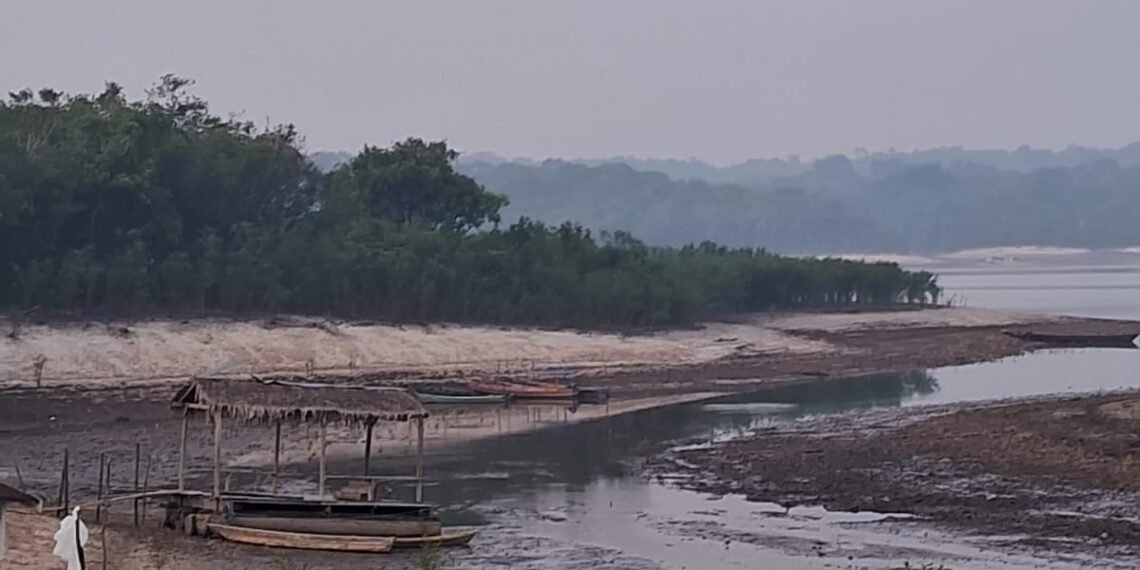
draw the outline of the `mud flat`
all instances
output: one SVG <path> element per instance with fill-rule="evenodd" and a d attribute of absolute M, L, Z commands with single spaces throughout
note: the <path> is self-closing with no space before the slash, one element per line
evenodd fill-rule
<path fill-rule="evenodd" d="M 631 336 L 543 330 L 334 324 L 308 320 L 264 322 L 150 322 L 115 325 L 78 324 L 21 326 L 19 333 L 0 342 L 0 480 L 16 482 L 18 467 L 27 487 L 49 493 L 58 483 L 64 449 L 70 449 L 74 492 L 91 492 L 98 480 L 98 455 L 103 453 L 125 475 L 138 443 L 153 462 L 152 480 L 160 485 L 174 480 L 181 421 L 169 410 L 169 400 L 178 383 L 236 354 L 242 363 L 232 375 L 297 371 L 296 366 L 314 362 L 315 374 L 331 381 L 395 384 L 417 378 L 502 372 L 528 374 L 539 364 L 577 369 L 583 383 L 612 387 L 614 398 L 608 407 L 584 407 L 571 413 L 564 405 L 511 409 L 452 409 L 433 414 L 428 427 L 428 451 L 461 441 L 648 408 L 788 382 L 814 382 L 852 375 L 988 361 L 1045 347 L 1008 336 L 1002 331 L 1017 330 L 1073 334 L 1109 334 L 1140 330 L 1140 323 L 1027 315 L 971 309 L 934 309 L 897 311 L 766 315 L 697 328 Z M 264 466 L 272 456 L 272 430 L 226 428 L 224 454 L 229 466 L 250 468 Z M 316 456 L 315 434 L 301 428 L 283 431 L 283 456 L 287 462 L 308 463 Z M 377 430 L 380 460 L 409 454 L 413 448 L 413 433 L 401 426 Z M 191 477 L 209 474 L 209 429 L 192 425 L 189 444 Z M 347 430 L 330 434 L 331 456 L 358 457 L 364 435 Z M 31 367 L 36 354 L 47 358 L 40 387 L 36 386 Z M 354 370 L 332 368 L 337 361 L 355 353 Z"/>
<path fill-rule="evenodd" d="M 73 499 L 94 497 L 101 453 L 113 464 L 111 486 L 117 491 L 130 490 L 136 443 L 150 462 L 153 487 L 174 482 L 181 421 L 168 407 L 176 385 L 193 375 L 213 371 L 240 377 L 251 373 L 302 372 L 309 368 L 324 380 L 387 385 L 435 377 L 494 373 L 529 374 L 545 366 L 578 370 L 582 383 L 612 387 L 614 398 L 608 406 L 567 409 L 565 405 L 439 410 L 428 424 L 428 452 L 443 452 L 461 442 L 661 406 L 783 383 L 841 381 L 844 376 L 987 361 L 1047 347 L 1008 336 L 1003 331 L 1032 331 L 1059 334 L 1116 334 L 1140 330 L 1140 323 L 1040 316 L 966 309 L 900 310 L 896 311 L 765 315 L 691 329 L 631 335 L 457 326 L 405 327 L 292 319 L 260 322 L 212 321 L 26 325 L 0 339 L 0 479 L 51 497 L 58 483 L 64 449 L 70 452 Z M 226 426 L 223 454 L 227 469 L 265 468 L 272 456 L 272 430 Z M 291 477 L 310 478 L 315 470 L 316 434 L 300 427 L 283 430 L 283 452 Z M 412 433 L 403 426 L 377 430 L 376 469 L 404 469 L 403 458 L 414 449 Z M 209 430 L 201 424 L 191 429 L 188 460 L 190 487 L 206 488 L 211 472 Z M 341 429 L 330 434 L 331 459 L 356 470 L 364 434 Z M 786 480 L 815 465 L 785 461 Z M 704 467 L 729 479 L 731 462 L 709 463 Z M 46 360 L 39 387 L 34 377 L 34 363 L 40 355 Z M 235 485 L 249 484 L 236 474 Z"/>
<path fill-rule="evenodd" d="M 786 505 L 820 505 L 832 510 L 906 513 L 915 515 L 914 524 L 934 524 L 981 534 L 995 546 L 1053 551 L 1059 556 L 1094 556 L 1105 561 L 1140 560 L 1140 392 L 1101 395 L 1056 397 L 965 405 L 886 410 L 809 419 L 759 431 L 740 439 L 715 444 L 680 447 L 646 465 L 649 472 L 674 477 L 682 487 L 718 494 L 741 494 L 752 500 Z"/>

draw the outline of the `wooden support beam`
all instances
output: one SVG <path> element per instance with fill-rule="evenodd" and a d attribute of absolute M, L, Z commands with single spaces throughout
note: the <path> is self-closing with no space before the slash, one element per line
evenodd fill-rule
<path fill-rule="evenodd" d="M 278 490 L 279 480 L 280 451 L 281 449 L 281 429 L 280 418 L 275 423 L 275 439 L 274 448 L 273 471 L 271 489 L 272 493 L 276 494 Z"/>
<path fill-rule="evenodd" d="M 221 449 L 222 427 L 222 416 L 220 412 L 214 412 L 212 415 L 214 426 L 214 451 L 213 455 L 214 477 L 213 490 L 215 498 L 220 497 L 221 491 Z"/>
<path fill-rule="evenodd" d="M 141 462 L 141 443 L 136 442 L 134 472 L 134 482 L 133 491 L 137 494 L 140 490 Z M 136 529 L 139 525 L 139 501 L 136 499 L 133 503 L 133 525 Z"/>
<path fill-rule="evenodd" d="M 370 464 L 372 445 L 374 423 L 369 422 L 366 427 L 365 451 L 364 454 L 364 465 L 363 474 L 367 477 L 370 473 Z"/>
<path fill-rule="evenodd" d="M 102 501 L 104 490 L 106 463 L 106 453 L 100 453 L 99 462 L 99 469 L 97 493 L 97 499 L 98 503 L 96 507 L 96 522 L 97 524 L 102 522 Z"/>
<path fill-rule="evenodd" d="M 62 506 L 63 517 L 67 515 L 69 508 L 69 449 L 65 448 L 64 452 L 59 491 L 59 497 L 58 504 Z"/>
<path fill-rule="evenodd" d="M 416 471 L 415 475 L 417 480 L 415 498 L 416 502 L 423 502 L 423 474 L 424 452 L 424 418 L 421 417 L 416 419 L 417 439 L 417 450 Z"/>
<path fill-rule="evenodd" d="M 326 493 L 326 456 L 327 438 L 325 421 L 322 419 L 319 425 L 319 445 L 320 449 L 319 464 L 319 479 L 318 483 L 319 491 L 319 496 L 324 497 Z"/>
<path fill-rule="evenodd" d="M 184 409 L 182 421 L 180 441 L 178 467 L 178 490 L 185 490 L 185 468 L 186 450 L 188 431 L 189 411 Z"/>

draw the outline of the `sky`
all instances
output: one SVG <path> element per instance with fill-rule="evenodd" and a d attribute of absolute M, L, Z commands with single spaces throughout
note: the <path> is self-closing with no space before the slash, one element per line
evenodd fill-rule
<path fill-rule="evenodd" d="M 273 0 L 4 0 L 0 5 L 0 90 L 48 86 L 69 91 L 97 92 L 107 80 L 118 81 L 134 96 L 167 72 L 197 80 L 196 90 L 220 114 L 236 113 L 259 123 L 296 123 L 311 150 L 356 150 L 364 144 L 385 144 L 411 136 L 447 140 L 457 149 L 530 157 L 694 157 L 723 165 L 753 157 L 819 157 L 829 153 L 958 145 L 974 148 L 1120 146 L 1140 139 L 1140 74 L 1135 73 L 1135 56 L 1140 53 L 1140 1 L 1126 0 L 448 0 Z"/>

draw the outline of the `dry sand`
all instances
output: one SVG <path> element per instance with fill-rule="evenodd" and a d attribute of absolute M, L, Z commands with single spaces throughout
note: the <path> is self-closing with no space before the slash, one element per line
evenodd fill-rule
<path fill-rule="evenodd" d="M 535 366 L 569 366 L 601 369 L 646 366 L 659 367 L 697 365 L 735 356 L 819 354 L 839 349 L 830 343 L 789 333 L 805 330 L 838 332 L 865 328 L 995 326 L 1042 321 L 1042 317 L 972 309 L 955 309 L 866 313 L 758 316 L 739 323 L 710 323 L 698 329 L 633 335 L 530 329 L 451 326 L 337 325 L 299 318 L 289 319 L 290 326 L 270 326 L 266 322 L 209 320 L 191 321 L 149 321 L 134 323 L 86 323 L 22 326 L 16 338 L 0 340 L 0 388 L 33 386 L 36 359 L 45 358 L 42 378 L 45 385 L 89 388 L 104 385 L 160 383 L 197 374 L 225 372 L 235 374 L 304 371 L 308 365 L 319 371 L 444 370 L 448 371 L 525 370 Z"/>

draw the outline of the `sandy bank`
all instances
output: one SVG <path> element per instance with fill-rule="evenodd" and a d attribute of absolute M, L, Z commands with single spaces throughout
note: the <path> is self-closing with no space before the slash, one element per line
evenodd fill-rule
<path fill-rule="evenodd" d="M 274 323 L 211 320 L 24 325 L 13 338 L 0 339 L 0 388 L 34 385 L 35 363 L 42 358 L 44 385 L 95 387 L 102 384 L 161 382 L 203 373 L 235 373 L 304 372 L 309 365 L 318 371 L 519 371 L 542 366 L 575 366 L 602 371 L 619 368 L 695 366 L 727 358 L 819 354 L 843 350 L 830 342 L 796 333 L 809 330 L 829 332 L 908 327 L 963 327 L 998 326 L 1048 321 L 1045 317 L 964 308 L 897 312 L 759 316 L 736 323 L 711 323 L 697 329 L 631 336 L 534 329 L 450 326 L 410 326 L 331 324 L 297 317 Z"/>

